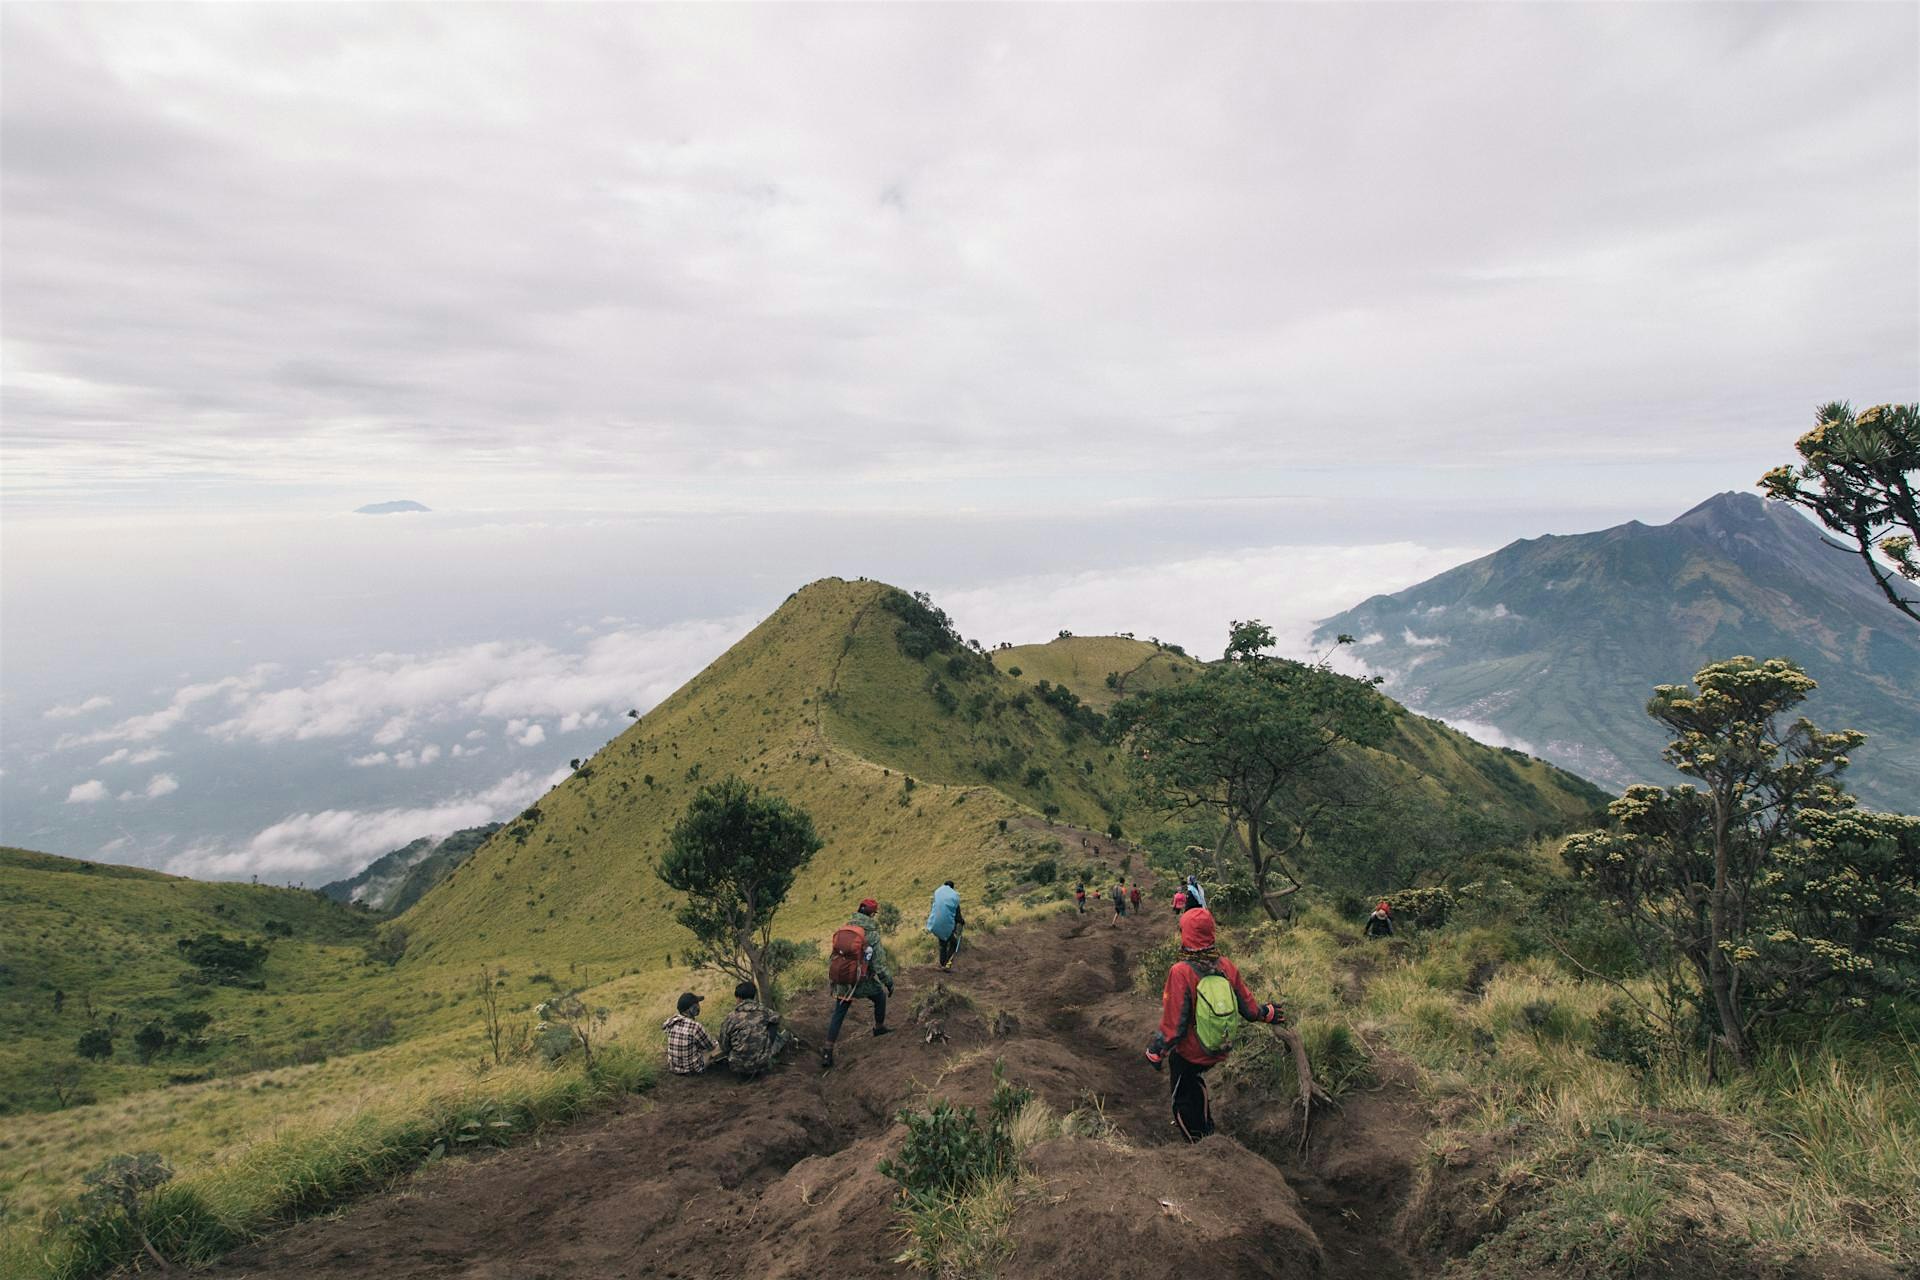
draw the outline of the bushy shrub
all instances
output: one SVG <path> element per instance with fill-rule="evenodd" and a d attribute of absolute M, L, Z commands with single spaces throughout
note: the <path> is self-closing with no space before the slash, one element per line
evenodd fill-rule
<path fill-rule="evenodd" d="M 1644 1014 L 1617 996 L 1601 1009 L 1593 1019 L 1593 1039 L 1591 1050 L 1594 1057 L 1628 1066 L 1637 1072 L 1643 1072 L 1651 1067 L 1659 1043 Z"/>
<path fill-rule="evenodd" d="M 911 1204 L 958 1198 L 1011 1169 L 1015 1153 L 1011 1133 L 1013 1117 L 1033 1097 L 1031 1090 L 1011 1085 L 1004 1079 L 1003 1064 L 995 1062 L 995 1086 L 984 1128 L 973 1107 L 957 1108 L 942 1099 L 925 1112 L 903 1110 L 898 1117 L 908 1128 L 908 1136 L 897 1159 L 882 1159 L 878 1170 L 901 1186 Z"/>

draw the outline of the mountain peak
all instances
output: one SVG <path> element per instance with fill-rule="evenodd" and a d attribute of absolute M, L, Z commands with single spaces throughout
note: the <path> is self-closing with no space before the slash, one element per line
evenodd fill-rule
<path fill-rule="evenodd" d="M 1765 500 L 1756 494 L 1736 491 L 1726 491 L 1712 496 L 1671 521 L 1676 526 L 1705 526 L 1712 527 L 1749 526 L 1764 519 L 1767 513 Z"/>

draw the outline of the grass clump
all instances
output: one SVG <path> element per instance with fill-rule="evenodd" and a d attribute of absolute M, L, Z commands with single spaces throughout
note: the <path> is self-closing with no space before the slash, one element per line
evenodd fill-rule
<path fill-rule="evenodd" d="M 943 1277 L 988 1276 L 1012 1254 L 1010 1227 L 1016 1202 L 1017 1153 L 1052 1133 L 1058 1122 L 1029 1090 L 1006 1082 L 1002 1063 L 995 1062 L 993 1091 L 984 1125 L 974 1109 L 937 1100 L 927 1111 L 902 1110 L 899 1117 L 909 1131 L 898 1157 L 881 1160 L 878 1171 L 900 1185 L 900 1231 L 908 1246 L 895 1261 Z"/>

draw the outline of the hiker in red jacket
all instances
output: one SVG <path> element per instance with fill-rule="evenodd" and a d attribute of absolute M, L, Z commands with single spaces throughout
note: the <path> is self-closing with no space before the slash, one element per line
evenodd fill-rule
<path fill-rule="evenodd" d="M 1172 1110 L 1175 1123 L 1189 1142 L 1197 1142 L 1213 1130 L 1204 1072 L 1227 1056 L 1232 1046 L 1232 1033 L 1239 1020 L 1285 1025 L 1286 1017 L 1278 1005 L 1256 1002 L 1235 965 L 1216 952 L 1214 919 L 1207 909 L 1195 907 L 1180 918 L 1181 958 L 1171 966 L 1164 987 L 1161 1023 L 1145 1055 L 1156 1070 L 1170 1061 Z"/>
<path fill-rule="evenodd" d="M 1141 890 L 1136 882 L 1129 889 L 1129 897 L 1131 909 L 1136 916 L 1139 914 L 1142 898 Z"/>

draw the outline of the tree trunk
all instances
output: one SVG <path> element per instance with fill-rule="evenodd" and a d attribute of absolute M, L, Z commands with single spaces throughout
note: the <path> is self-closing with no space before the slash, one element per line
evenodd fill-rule
<path fill-rule="evenodd" d="M 1750 1051 L 1734 997 L 1734 976 L 1729 958 L 1722 944 L 1727 940 L 1727 902 L 1729 894 L 1729 851 L 1727 846 L 1728 802 L 1716 787 L 1714 830 L 1714 885 L 1710 899 L 1708 965 L 1710 986 L 1720 1027 L 1720 1035 L 1737 1070 L 1745 1071 L 1750 1064 Z"/>
<path fill-rule="evenodd" d="M 1295 1104 L 1301 1110 L 1301 1133 L 1299 1145 L 1304 1151 L 1310 1138 L 1313 1110 L 1315 1102 L 1338 1106 L 1334 1099 L 1314 1081 L 1309 1056 L 1302 1037 L 1290 1027 L 1275 1027 L 1276 1032 L 1291 1050 L 1300 1092 Z"/>

